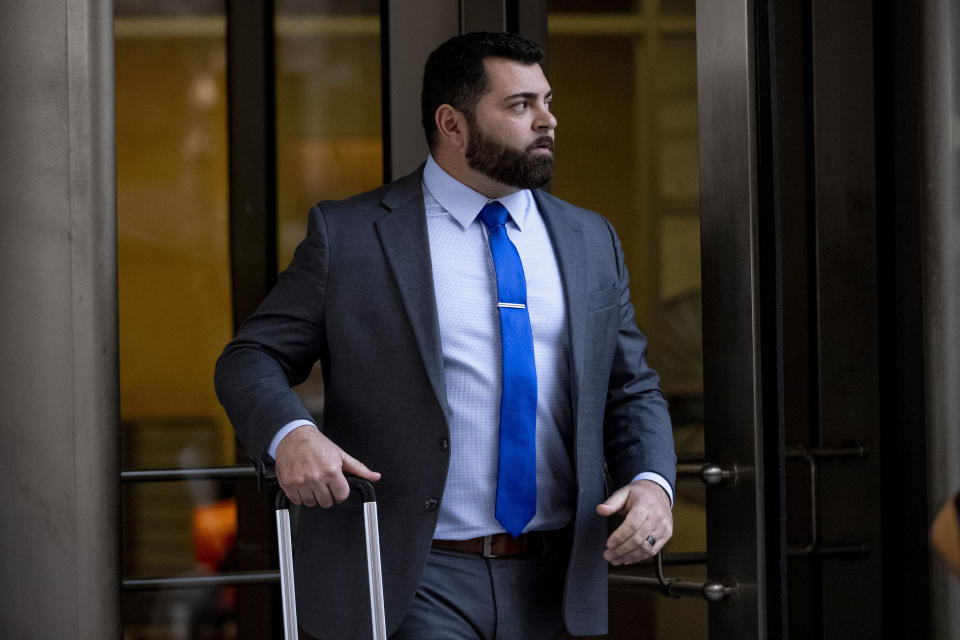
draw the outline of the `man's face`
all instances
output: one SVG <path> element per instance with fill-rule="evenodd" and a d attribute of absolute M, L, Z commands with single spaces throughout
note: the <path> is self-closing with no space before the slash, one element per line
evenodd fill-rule
<path fill-rule="evenodd" d="M 550 111 L 552 92 L 540 66 L 536 64 L 528 65 L 500 58 L 487 58 L 484 63 L 488 77 L 488 91 L 480 99 L 473 114 L 467 114 L 469 136 L 465 154 L 469 166 L 496 182 L 523 189 L 543 187 L 552 178 L 554 155 L 554 131 L 557 121 Z"/>

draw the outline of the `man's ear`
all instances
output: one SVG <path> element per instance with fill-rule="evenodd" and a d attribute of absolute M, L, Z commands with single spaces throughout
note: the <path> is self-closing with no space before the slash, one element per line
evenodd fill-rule
<path fill-rule="evenodd" d="M 463 113 L 448 104 L 443 104 L 436 109 L 435 116 L 435 122 L 437 129 L 437 144 L 445 144 L 461 150 L 467 146 L 468 136 L 467 122 Z"/>

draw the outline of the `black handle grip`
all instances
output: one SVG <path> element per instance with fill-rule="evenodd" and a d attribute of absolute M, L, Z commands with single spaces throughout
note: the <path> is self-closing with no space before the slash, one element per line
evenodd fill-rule
<path fill-rule="evenodd" d="M 376 502 L 376 496 L 374 488 L 371 482 L 363 478 L 347 474 L 346 478 L 350 487 L 351 491 L 357 491 L 361 496 L 363 503 Z M 288 509 L 290 505 L 289 499 L 283 490 L 278 486 L 275 498 L 275 510 Z M 273 479 L 276 479 L 274 474 Z"/>
<path fill-rule="evenodd" d="M 351 475 L 345 475 L 352 490 L 360 492 L 363 503 L 376 502 L 376 496 L 373 484 L 369 481 L 363 478 Z"/>

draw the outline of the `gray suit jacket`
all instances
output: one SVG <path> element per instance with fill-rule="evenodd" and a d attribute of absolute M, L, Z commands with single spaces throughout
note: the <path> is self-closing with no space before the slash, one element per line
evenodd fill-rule
<path fill-rule="evenodd" d="M 449 438 L 443 364 L 421 182 L 422 169 L 395 182 L 343 201 L 319 203 L 309 212 L 308 234 L 276 286 L 225 349 L 216 367 L 216 391 L 245 447 L 255 455 L 263 455 L 277 429 L 291 420 L 311 417 L 290 387 L 304 381 L 317 359 L 322 363 L 325 386 L 324 433 L 351 455 L 383 474 L 376 486 L 380 516 L 383 573 L 388 633 L 396 629 L 413 597 L 437 521 L 436 502 L 442 497 L 449 459 L 441 440 Z M 602 556 L 608 525 L 594 510 L 605 498 L 604 459 L 617 486 L 625 485 L 640 471 L 653 471 L 674 482 L 676 461 L 669 418 L 657 375 L 645 362 L 646 340 L 635 324 L 621 248 L 611 225 L 603 218 L 539 191 L 534 193 L 557 254 L 568 305 L 573 431 L 572 448 L 578 491 L 563 611 L 569 632 L 576 635 L 605 633 L 607 612 L 607 568 Z M 352 499 L 329 510 L 302 509 L 296 535 L 295 571 L 301 627 L 319 638 L 360 638 L 370 626 L 360 505 Z"/>

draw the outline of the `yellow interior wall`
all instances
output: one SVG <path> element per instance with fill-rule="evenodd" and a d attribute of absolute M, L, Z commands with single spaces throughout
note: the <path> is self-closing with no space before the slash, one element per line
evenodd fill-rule
<path fill-rule="evenodd" d="M 216 16 L 181 18 L 117 18 L 115 47 L 121 405 L 124 424 L 161 424 L 164 419 L 197 418 L 198 425 L 214 424 L 218 434 L 220 464 L 234 462 L 233 431 L 215 397 L 212 383 L 215 360 L 233 332 L 230 299 L 225 22 Z M 320 199 L 341 198 L 378 186 L 382 179 L 379 31 L 375 15 L 348 19 L 280 20 L 277 44 L 277 112 L 278 268 L 285 267 L 305 233 L 307 208 Z"/>
<path fill-rule="evenodd" d="M 221 435 L 220 460 L 232 463 L 233 433 L 215 398 L 212 381 L 215 360 L 232 332 L 228 250 L 225 61 L 225 43 L 222 36 L 175 36 L 126 37 L 119 31 L 115 51 L 118 206 L 118 262 L 121 410 L 124 423 L 188 416 L 212 420 Z"/>

